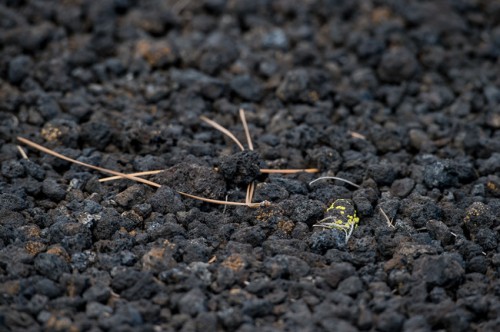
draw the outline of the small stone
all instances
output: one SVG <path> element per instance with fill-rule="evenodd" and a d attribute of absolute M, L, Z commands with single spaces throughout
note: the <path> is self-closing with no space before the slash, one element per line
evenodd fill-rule
<path fill-rule="evenodd" d="M 91 121 L 81 125 L 81 132 L 80 136 L 83 141 L 90 146 L 94 147 L 101 150 L 107 146 L 109 142 L 112 137 L 111 132 L 111 128 L 106 123 L 102 122 L 95 121 Z"/>
<path fill-rule="evenodd" d="M 334 289 L 337 289 L 340 282 L 349 277 L 354 275 L 356 270 L 350 263 L 340 262 L 342 263 L 334 263 L 328 267 L 321 270 L 321 275 L 325 280 L 328 284 L 328 285 Z"/>
<path fill-rule="evenodd" d="M 28 207 L 28 203 L 25 198 L 22 197 L 17 195 L 5 193 L 4 194 L 0 194 L 0 206 L 3 209 L 10 211 L 20 211 L 25 209 Z"/>
<path fill-rule="evenodd" d="M 50 120 L 56 117 L 61 111 L 61 109 L 58 103 L 55 98 L 52 97 L 47 95 L 43 95 L 45 96 L 40 97 L 37 103 L 38 109 L 38 110 L 45 120 Z M 43 134 L 43 129 L 42 132 Z"/>
<path fill-rule="evenodd" d="M 443 245 L 447 245 L 451 244 L 453 240 L 453 236 L 447 225 L 442 222 L 442 221 L 432 219 L 427 222 L 425 227 L 426 227 L 429 232 L 430 235 L 435 239 L 439 240 L 442 244 Z"/>
<path fill-rule="evenodd" d="M 419 151 L 429 151 L 433 149 L 433 144 L 426 133 L 423 131 L 419 129 L 411 129 L 408 134 L 409 135 L 410 143 L 411 147 Z"/>
<path fill-rule="evenodd" d="M 283 255 L 278 255 L 264 261 L 264 266 L 268 274 L 273 278 L 289 278 L 292 280 L 297 280 L 302 277 L 306 276 L 309 273 L 310 269 L 307 263 L 301 259 L 293 256 Z"/>
<path fill-rule="evenodd" d="M 302 222 L 307 224 L 311 226 L 314 223 L 322 219 L 324 212 L 323 204 L 318 201 L 306 199 L 301 199 L 303 200 L 295 201 L 293 208 L 292 213 L 290 217 L 292 221 L 296 222 Z"/>
<path fill-rule="evenodd" d="M 479 173 L 483 175 L 489 175 L 497 173 L 500 169 L 500 153 L 494 152 L 488 159 L 480 160 L 479 165 Z"/>
<path fill-rule="evenodd" d="M 409 195 L 413 189 L 415 185 L 415 181 L 413 179 L 409 178 L 405 178 L 403 179 L 399 179 L 394 181 L 391 186 L 391 194 L 398 197 L 403 198 Z"/>
<path fill-rule="evenodd" d="M 262 88 L 260 83 L 255 79 L 250 76 L 246 75 L 241 75 L 243 76 L 238 76 L 234 78 L 230 81 L 230 87 L 237 95 L 245 100 L 257 102 L 262 98 Z"/>
<path fill-rule="evenodd" d="M 489 228 L 484 227 L 480 227 L 478 231 L 473 234 L 473 241 L 480 245 L 485 251 L 492 250 L 496 248 L 497 248 L 497 240 L 495 231 Z"/>
<path fill-rule="evenodd" d="M 208 261 L 211 251 L 203 239 L 194 239 L 192 240 L 188 240 L 187 244 L 184 248 L 183 260 L 185 263 L 198 262 L 204 262 Z"/>
<path fill-rule="evenodd" d="M 373 178 L 376 183 L 380 185 L 391 185 L 395 179 L 397 174 L 394 166 L 388 163 L 382 163 L 378 164 L 368 165 L 368 175 Z"/>
<path fill-rule="evenodd" d="M 125 208 L 129 208 L 133 205 L 144 199 L 144 193 L 145 195 L 144 187 L 141 185 L 132 185 L 120 193 L 115 196 L 115 201 L 120 205 Z"/>
<path fill-rule="evenodd" d="M 64 199 L 66 195 L 66 191 L 64 189 L 56 180 L 51 178 L 48 178 L 43 181 L 42 188 L 42 192 L 50 199 L 56 202 L 58 202 Z"/>
<path fill-rule="evenodd" d="M 377 322 L 376 324 L 377 330 L 385 332 L 400 331 L 402 326 L 405 321 L 405 317 L 401 314 L 395 311 L 390 310 L 386 310 L 377 317 Z"/>
<path fill-rule="evenodd" d="M 397 132 L 392 131 L 380 128 L 377 129 L 373 129 L 370 133 L 371 140 L 376 147 L 382 154 L 393 151 L 398 151 L 402 148 L 403 137 Z"/>
<path fill-rule="evenodd" d="M 483 274 L 485 274 L 487 270 L 489 264 L 486 257 L 483 255 L 480 255 L 473 257 L 466 262 L 466 268 L 468 272 L 475 272 Z"/>
<path fill-rule="evenodd" d="M 472 232 L 472 233 L 476 233 L 478 229 L 483 228 L 491 228 L 494 222 L 495 217 L 492 212 L 490 207 L 481 202 L 474 202 L 466 209 L 465 214 L 463 221 L 468 230 Z"/>
<path fill-rule="evenodd" d="M 117 308 L 111 316 L 105 315 L 101 316 L 99 320 L 99 327 L 103 328 L 106 330 L 110 330 L 114 329 L 121 330 L 132 327 L 137 327 L 141 326 L 144 322 L 143 318 L 139 311 L 130 304 L 123 304 Z"/>
<path fill-rule="evenodd" d="M 245 150 L 231 155 L 221 157 L 219 165 L 219 171 L 224 177 L 227 180 L 238 185 L 247 185 L 255 180 L 260 174 L 260 159 L 258 154 L 252 151 Z"/>
<path fill-rule="evenodd" d="M 2 163 L 1 170 L 2 175 L 3 175 L 8 178 L 16 178 L 24 176 L 25 170 L 23 166 L 20 161 L 16 160 L 7 160 Z"/>
<path fill-rule="evenodd" d="M 111 295 L 111 289 L 107 286 L 101 283 L 96 283 L 96 284 L 87 289 L 83 294 L 83 298 L 88 302 L 97 302 L 104 303 L 108 300 Z"/>
<path fill-rule="evenodd" d="M 188 292 L 179 300 L 178 307 L 180 312 L 188 315 L 195 316 L 200 313 L 207 311 L 206 301 L 206 297 L 203 293 L 199 288 L 194 288 Z"/>
<path fill-rule="evenodd" d="M 35 259 L 34 264 L 36 269 L 40 274 L 45 276 L 54 281 L 57 281 L 62 274 L 70 272 L 70 267 L 68 263 L 61 257 L 57 255 L 50 254 L 44 253 L 40 253 Z"/>
<path fill-rule="evenodd" d="M 245 243 L 252 245 L 252 247 L 260 246 L 266 237 L 264 230 L 259 226 L 252 226 L 250 227 L 243 227 L 235 231 L 231 236 L 231 240 L 236 242 Z"/>
<path fill-rule="evenodd" d="M 98 318 L 102 316 L 111 315 L 113 311 L 114 310 L 110 307 L 106 305 L 104 305 L 98 302 L 88 302 L 86 306 L 86 316 L 92 319 Z"/>
<path fill-rule="evenodd" d="M 328 230 L 323 230 L 312 233 L 308 241 L 310 247 L 312 252 L 319 254 L 323 254 L 330 249 L 345 249 L 346 247 L 345 235 L 342 231 L 338 230 Z"/>
<path fill-rule="evenodd" d="M 338 290 L 343 293 L 352 296 L 354 296 L 359 293 L 363 290 L 363 284 L 360 278 L 359 277 L 354 275 L 347 278 L 342 281 L 338 284 Z"/>
<path fill-rule="evenodd" d="M 62 295 L 64 290 L 63 289 L 60 285 L 51 280 L 46 278 L 42 278 L 41 280 L 37 281 L 34 285 L 34 287 L 37 293 L 46 296 L 50 299 L 53 299 L 58 297 Z"/>
<path fill-rule="evenodd" d="M 269 49 L 274 49 L 286 51 L 289 47 L 289 40 L 284 30 L 283 29 L 275 28 L 262 36 L 261 43 L 262 48 Z"/>
<path fill-rule="evenodd" d="M 398 47 L 396 48 L 392 48 L 383 55 L 377 70 L 377 72 L 381 80 L 392 83 L 399 83 L 411 79 L 418 69 L 418 63 L 414 54 L 404 47 Z"/>
<path fill-rule="evenodd" d="M 185 206 L 181 199 L 180 195 L 171 188 L 165 185 L 156 190 L 155 194 L 152 195 L 148 201 L 154 211 L 158 212 L 163 214 L 174 213 L 185 210 Z"/>
<path fill-rule="evenodd" d="M 43 180 L 45 177 L 45 170 L 38 164 L 28 159 L 23 159 L 19 162 L 23 165 L 26 173 L 30 176 L 39 181 Z"/>
<path fill-rule="evenodd" d="M 103 240 L 110 239 L 116 231 L 120 230 L 120 220 L 121 222 L 120 216 L 117 211 L 111 208 L 107 208 L 102 211 L 100 219 L 96 222 L 94 227 L 92 231 L 93 236 L 98 240 Z"/>
<path fill-rule="evenodd" d="M 331 78 L 324 72 L 317 70 L 299 68 L 287 72 L 285 76 L 276 91 L 276 95 L 284 102 L 314 102 L 330 93 L 332 89 L 331 82 Z"/>
<path fill-rule="evenodd" d="M 437 188 L 441 189 L 456 186 L 458 185 L 458 177 L 454 168 L 449 161 L 436 161 L 424 167 L 424 181 L 426 185 L 430 188 Z"/>
<path fill-rule="evenodd" d="M 9 62 L 7 76 L 9 81 L 13 84 L 17 84 L 21 83 L 24 79 L 30 75 L 33 67 L 33 62 L 30 57 L 23 55 L 14 58 Z"/>
<path fill-rule="evenodd" d="M 359 195 L 352 198 L 352 199 L 356 208 L 357 213 L 359 217 L 369 217 L 373 215 L 373 208 L 372 204 L 368 198 L 367 197 L 359 196 Z"/>
<path fill-rule="evenodd" d="M 255 300 L 244 301 L 242 309 L 242 313 L 251 317 L 258 317 L 265 316 L 271 313 L 273 308 L 273 307 L 272 303 L 265 299 L 253 299 Z"/>
<path fill-rule="evenodd" d="M 453 253 L 444 253 L 438 256 L 430 256 L 426 255 L 415 260 L 413 271 L 413 275 L 417 278 L 427 283 L 430 287 L 435 286 L 440 286 L 445 288 L 452 287 L 461 283 L 465 275 L 464 262 L 460 255 Z"/>

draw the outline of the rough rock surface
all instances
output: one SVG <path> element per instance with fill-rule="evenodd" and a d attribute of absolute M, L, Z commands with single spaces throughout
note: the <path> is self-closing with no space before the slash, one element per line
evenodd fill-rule
<path fill-rule="evenodd" d="M 10 0 L 0 3 L 0 331 L 286 331 L 500 331 L 500 66 L 500 2 L 484 0 L 366 0 L 352 1 L 216 0 L 182 1 L 171 0 L 25 1 Z M 159 189 L 127 180 L 97 182 L 104 175 L 24 146 L 29 161 L 18 152 L 16 136 L 24 137 L 80 161 L 123 172 L 165 171 L 149 178 L 163 186 Z M 346 244 L 343 232 L 313 227 L 325 214 L 325 209 L 338 198 L 352 199 L 361 221 Z M 225 207 L 182 197 L 177 190 L 217 200 L 244 201 L 248 182 L 257 182 L 254 202 L 269 200 L 272 205 L 254 209 L 242 206 Z M 241 151 L 229 138 L 200 120 L 202 114 L 229 129 L 247 147 L 246 136 L 237 113 L 243 107 L 256 151 Z M 320 174 L 261 175 L 259 168 L 314 168 L 320 168 Z M 338 176 L 361 186 L 330 180 L 307 184 L 318 176 Z"/>

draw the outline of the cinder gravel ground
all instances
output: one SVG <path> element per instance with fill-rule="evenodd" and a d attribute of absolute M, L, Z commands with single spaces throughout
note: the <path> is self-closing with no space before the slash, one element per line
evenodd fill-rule
<path fill-rule="evenodd" d="M 183 1 L 135 0 L 64 1 L 8 0 L 0 3 L 0 331 L 280 331 L 500 331 L 500 246 L 500 1 L 483 0 L 250 1 L 224 0 Z M 99 183 L 100 173 L 58 159 L 24 146 L 30 160 L 23 159 L 17 148 L 16 136 L 24 137 L 81 161 L 123 172 L 166 169 L 150 179 L 164 185 L 159 189 L 125 180 Z M 352 200 L 361 221 L 346 245 L 343 232 L 314 227 L 330 204 L 340 198 Z M 177 190 L 219 200 L 243 201 L 248 181 L 258 182 L 254 201 L 270 200 L 271 206 L 259 208 L 218 206 L 179 196 Z M 199 119 L 203 115 L 220 123 L 246 143 L 238 113 L 244 107 L 257 153 L 241 152 L 231 140 Z M 319 174 L 260 175 L 258 168 L 320 168 Z M 355 182 L 360 188 L 338 181 L 309 182 L 324 175 L 334 175 Z"/>

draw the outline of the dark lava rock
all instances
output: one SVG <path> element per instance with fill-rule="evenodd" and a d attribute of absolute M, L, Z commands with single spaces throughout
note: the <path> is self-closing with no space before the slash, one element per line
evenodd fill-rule
<path fill-rule="evenodd" d="M 471 181 L 475 177 L 474 170 L 471 164 L 466 162 L 459 163 L 448 160 L 437 160 L 425 166 L 424 171 L 424 183 L 430 188 L 437 188 L 442 189 L 456 186 L 461 182 Z"/>
<path fill-rule="evenodd" d="M 445 253 L 438 256 L 424 256 L 415 260 L 413 271 L 413 275 L 420 280 L 423 280 L 429 286 L 439 286 L 447 288 L 457 286 L 462 282 L 465 275 L 465 264 L 460 255 L 456 254 Z"/>
<path fill-rule="evenodd" d="M 39 181 L 43 180 L 45 177 L 45 172 L 43 168 L 39 165 L 30 160 L 23 159 L 20 162 L 23 166 L 25 170 L 26 174 L 27 174 L 32 177 Z"/>
<path fill-rule="evenodd" d="M 446 224 L 441 221 L 430 219 L 426 224 L 426 228 L 429 232 L 432 237 L 438 240 L 444 245 L 446 245 L 451 244 L 454 238 L 451 231 Z"/>
<path fill-rule="evenodd" d="M 102 211 L 100 219 L 96 222 L 92 232 L 93 235 L 96 239 L 101 240 L 110 239 L 116 231 L 118 231 L 120 227 L 121 218 L 117 211 L 111 208 L 107 208 Z"/>
<path fill-rule="evenodd" d="M 17 84 L 21 83 L 24 79 L 30 75 L 33 67 L 33 62 L 30 57 L 22 55 L 16 57 L 9 62 L 7 78 L 13 84 Z"/>
<path fill-rule="evenodd" d="M 394 166 L 388 163 L 379 163 L 381 164 L 376 164 L 368 166 L 368 175 L 373 178 L 376 183 L 380 185 L 391 185 L 395 179 L 397 174 Z"/>
<path fill-rule="evenodd" d="M 339 230 L 321 230 L 313 233 L 308 240 L 308 244 L 312 251 L 319 254 L 323 254 L 330 249 L 342 249 L 346 248 L 345 234 Z"/>
<path fill-rule="evenodd" d="M 260 160 L 259 155 L 255 152 L 247 150 L 221 157 L 219 164 L 219 173 L 228 181 L 238 185 L 246 185 L 256 180 L 260 173 Z"/>
<path fill-rule="evenodd" d="M 107 286 L 103 284 L 97 283 L 89 288 L 83 293 L 83 297 L 86 301 L 91 302 L 97 302 L 106 303 L 106 302 L 109 298 L 111 294 L 111 289 Z"/>
<path fill-rule="evenodd" d="M 252 317 L 259 317 L 267 315 L 271 313 L 273 307 L 272 303 L 265 299 L 256 299 L 252 300 L 246 301 L 243 303 L 242 312 L 243 314 Z"/>
<path fill-rule="evenodd" d="M 238 76 L 230 81 L 230 87 L 237 95 L 246 100 L 253 101 L 259 101 L 262 97 L 262 89 L 260 83 L 253 78 L 247 75 Z"/>
<path fill-rule="evenodd" d="M 121 296 L 130 301 L 138 300 L 144 298 L 150 298 L 159 291 L 159 286 L 154 278 L 151 274 L 147 273 L 139 273 L 141 274 L 134 276 L 139 279 L 130 279 L 129 282 L 131 281 L 132 285 L 120 293 Z M 116 287 L 117 283 L 113 280 L 112 286 Z"/>
<path fill-rule="evenodd" d="M 61 277 L 63 273 L 70 273 L 70 267 L 68 263 L 61 257 L 57 255 L 45 253 L 40 253 L 35 259 L 34 264 L 36 269 L 40 274 L 45 276 L 50 279 L 56 281 Z"/>
<path fill-rule="evenodd" d="M 429 220 L 440 220 L 443 214 L 443 211 L 440 206 L 431 201 L 424 201 L 417 203 L 410 203 L 409 209 L 410 217 L 414 227 L 418 229 L 425 226 L 426 222 Z"/>
<path fill-rule="evenodd" d="M 485 251 L 492 250 L 496 248 L 497 248 L 497 240 L 495 231 L 489 228 L 481 227 L 473 235 L 473 240 L 482 247 Z"/>
<path fill-rule="evenodd" d="M 402 47 L 396 47 L 390 49 L 388 52 L 384 53 L 377 70 L 379 76 L 381 80 L 392 83 L 399 83 L 412 78 L 418 69 L 418 63 L 414 54 L 406 48 Z"/>
<path fill-rule="evenodd" d="M 56 99 L 48 95 L 44 95 L 39 98 L 37 103 L 38 109 L 40 113 L 45 120 L 50 120 L 56 117 L 61 111 L 59 104 Z M 55 128 L 60 127 L 67 122 L 63 120 L 58 120 L 54 123 L 47 123 L 44 127 L 44 129 L 50 132 Z M 61 129 L 58 135 L 63 134 L 67 134 L 69 130 L 66 129 L 70 128 L 74 130 L 76 134 L 75 126 L 65 126 L 63 131 Z M 72 145 L 68 147 L 73 147 Z M 64 145 L 68 146 L 67 144 Z"/>
<path fill-rule="evenodd" d="M 34 286 L 37 293 L 46 296 L 50 299 L 56 298 L 62 295 L 64 291 L 64 290 L 60 285 L 49 279 L 45 278 L 43 278 L 35 283 Z"/>
<path fill-rule="evenodd" d="M 332 91 L 330 83 L 331 80 L 325 72 L 313 69 L 300 68 L 288 71 L 276 91 L 276 95 L 285 102 L 292 102 L 296 101 L 305 102 L 314 102 L 316 98 L 322 98 Z"/>
<path fill-rule="evenodd" d="M 339 291 L 345 294 L 349 295 L 354 296 L 360 292 L 361 292 L 363 288 L 363 284 L 361 280 L 358 276 L 349 276 L 349 277 L 341 281 L 338 285 L 338 287 Z"/>
<path fill-rule="evenodd" d="M 223 199 L 226 191 L 226 185 L 222 175 L 209 167 L 188 163 L 181 163 L 162 172 L 155 177 L 156 182 L 161 184 L 166 185 L 174 190 L 196 195 L 207 198 L 216 199 Z"/>
<path fill-rule="evenodd" d="M 141 329 L 146 329 L 144 326 L 140 326 L 144 323 L 143 318 L 139 311 L 130 304 L 122 304 L 116 309 L 112 315 L 103 315 L 99 320 L 99 326 L 107 330 L 119 331 L 122 330 L 129 329 L 132 327 L 141 327 Z"/>
<path fill-rule="evenodd" d="M 8 178 L 16 178 L 21 177 L 25 174 L 25 169 L 20 161 L 12 160 L 8 160 L 4 162 L 3 162 L 1 166 L 1 171 L 2 175 Z"/>
<path fill-rule="evenodd" d="M 132 185 L 120 193 L 115 196 L 115 201 L 120 205 L 125 208 L 129 208 L 133 205 L 141 203 L 143 201 L 145 193 L 144 187 L 141 185 Z"/>
<path fill-rule="evenodd" d="M 403 141 L 400 133 L 382 128 L 374 128 L 370 133 L 371 140 L 377 149 L 381 153 L 385 153 L 393 151 L 397 151 L 401 149 Z"/>
<path fill-rule="evenodd" d="M 380 314 L 377 318 L 377 323 L 376 325 L 378 330 L 387 332 L 392 331 L 396 331 L 401 330 L 402 325 L 405 321 L 405 317 L 401 314 L 397 312 L 391 310 L 387 310 Z"/>
<path fill-rule="evenodd" d="M 43 181 L 42 188 L 42 192 L 50 199 L 56 202 L 58 202 L 64 199 L 66 195 L 66 191 L 65 190 L 56 180 L 51 178 L 48 178 Z"/>
<path fill-rule="evenodd" d="M 236 242 L 247 243 L 253 246 L 253 247 L 261 245 L 265 238 L 265 233 L 260 226 L 253 226 L 251 227 L 243 227 L 234 232 L 231 236 L 231 240 Z"/>
<path fill-rule="evenodd" d="M 194 288 L 188 292 L 179 300 L 178 305 L 179 311 L 188 315 L 195 316 L 200 313 L 205 312 L 207 309 L 206 298 L 203 292 L 198 288 Z"/>
<path fill-rule="evenodd" d="M 307 275 L 309 273 L 310 269 L 306 262 L 299 258 L 291 256 L 285 255 L 278 255 L 264 261 L 264 266 L 267 272 L 273 278 L 282 278 L 296 280 Z"/>
<path fill-rule="evenodd" d="M 101 150 L 105 148 L 108 144 L 112 137 L 111 132 L 111 128 L 105 123 L 97 121 L 91 121 L 86 123 L 81 126 L 81 131 L 80 135 L 81 139 L 91 146 Z"/>
<path fill-rule="evenodd" d="M 479 229 L 484 228 L 491 228 L 494 222 L 495 218 L 490 207 L 481 202 L 474 202 L 468 207 L 467 207 L 463 221 L 466 228 L 472 233 L 476 233 Z"/>
<path fill-rule="evenodd" d="M 293 200 L 284 202 L 284 207 L 290 214 L 291 212 L 290 218 L 295 222 L 302 222 L 311 225 L 316 222 L 323 218 L 324 209 L 323 204 L 317 201 L 306 199 L 301 200 Z"/>
<path fill-rule="evenodd" d="M 291 1 L 177 0 L 9 1 L 0 2 L 0 331 L 214 331 L 358 331 L 500 331 L 499 247 L 500 181 L 500 96 L 498 62 L 500 54 L 500 4 L 496 1 L 463 0 Z M 125 173 L 169 168 L 149 178 L 163 186 L 159 189 L 125 181 L 99 182 L 102 175 L 26 146 L 27 160 L 16 147 L 18 134 L 70 157 Z M 360 222 L 347 244 L 343 231 L 313 227 L 325 216 L 328 205 L 340 198 L 353 200 Z M 252 110 L 249 124 L 256 150 L 233 153 L 237 148 L 223 145 L 222 134 L 203 124 L 200 115 L 216 119 L 244 141 L 237 112 L 241 108 Z M 254 181 L 258 184 L 253 202 L 268 199 L 270 207 L 222 206 L 183 197 L 177 191 L 213 199 L 243 201 L 246 185 Z M 262 167 L 277 169 L 318 167 L 323 174 L 259 174 Z M 361 189 L 336 180 L 307 185 L 310 180 L 329 174 L 361 184 Z M 395 226 L 390 227 L 379 209 L 384 211 Z"/>
<path fill-rule="evenodd" d="M 409 195 L 413 189 L 415 185 L 415 181 L 413 179 L 409 178 L 405 178 L 403 179 L 399 179 L 394 181 L 391 186 L 391 193 L 395 196 L 402 198 L 403 198 Z"/>
<path fill-rule="evenodd" d="M 154 195 L 152 195 L 148 201 L 154 211 L 164 214 L 170 213 L 174 213 L 185 210 L 184 204 L 181 199 L 180 195 L 171 188 L 165 185 L 157 189 Z"/>
<path fill-rule="evenodd" d="M 355 268 L 349 263 L 342 262 L 340 263 L 333 263 L 328 267 L 321 270 L 321 275 L 325 280 L 328 284 L 328 285 L 334 289 L 336 289 L 341 281 L 355 274 Z"/>
<path fill-rule="evenodd" d="M 0 195 L 0 207 L 1 207 L 7 211 L 20 211 L 25 209 L 28 207 L 28 203 L 25 199 L 24 197 L 17 195 L 5 193 L 1 194 Z"/>
<path fill-rule="evenodd" d="M 90 248 L 92 244 L 92 234 L 89 228 L 81 223 L 68 222 L 63 220 L 64 221 L 59 221 L 50 226 L 49 231 L 50 231 L 49 236 L 50 241 L 54 244 L 60 244 L 67 250 L 69 254 L 77 253 Z"/>

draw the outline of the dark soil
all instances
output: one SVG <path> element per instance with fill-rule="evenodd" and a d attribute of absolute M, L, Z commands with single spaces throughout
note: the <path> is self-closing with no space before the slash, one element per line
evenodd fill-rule
<path fill-rule="evenodd" d="M 135 0 L 63 1 L 5 0 L 0 5 L 0 331 L 218 331 L 434 331 L 500 331 L 500 2 L 491 0 L 364 0 L 360 1 L 214 0 L 193 1 Z M 29 160 L 21 158 L 15 136 L 24 137 L 81 161 L 123 172 L 166 169 L 151 179 L 164 185 L 159 189 L 125 180 L 100 183 L 101 174 L 25 147 Z M 314 228 L 330 204 L 339 198 L 352 199 L 361 222 L 346 245 L 343 231 Z M 247 143 L 237 111 L 244 107 L 257 153 L 241 152 L 231 140 L 199 119 L 203 115 L 221 124 Z M 247 183 L 258 181 L 254 202 L 270 200 L 268 208 L 225 207 L 180 196 L 177 190 L 219 200 L 244 201 Z M 258 168 L 315 168 L 321 169 L 318 174 L 259 175 Z M 360 189 L 340 181 L 308 182 L 330 174 L 360 184 Z"/>

